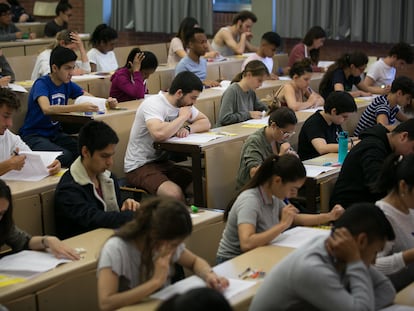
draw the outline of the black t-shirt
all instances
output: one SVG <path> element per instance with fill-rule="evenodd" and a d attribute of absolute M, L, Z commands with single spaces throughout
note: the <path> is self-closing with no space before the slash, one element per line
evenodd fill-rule
<path fill-rule="evenodd" d="M 320 155 L 317 151 L 313 146 L 311 141 L 316 138 L 321 138 L 325 139 L 328 144 L 333 143 L 338 143 L 338 134 L 342 131 L 342 127 L 333 123 L 330 125 L 327 123 L 320 113 L 322 111 L 317 111 L 305 121 L 300 132 L 298 140 L 298 153 L 301 159 L 301 160 L 305 160 L 316 157 Z"/>
<path fill-rule="evenodd" d="M 53 21 L 49 21 L 45 26 L 44 32 L 46 37 L 55 37 L 56 34 L 61 31 L 68 28 L 68 24 L 66 22 L 61 26 L 57 24 L 56 24 L 55 20 L 51 20 Z"/>
<path fill-rule="evenodd" d="M 326 99 L 330 93 L 334 91 L 334 85 L 338 83 L 343 84 L 344 88 L 344 91 L 348 92 L 352 90 L 353 85 L 357 85 L 361 82 L 361 78 L 359 76 L 357 77 L 350 75 L 347 79 L 343 70 L 343 69 L 339 68 L 335 70 L 334 70 L 331 81 L 329 81 L 326 88 L 320 90 L 320 94 Z"/>

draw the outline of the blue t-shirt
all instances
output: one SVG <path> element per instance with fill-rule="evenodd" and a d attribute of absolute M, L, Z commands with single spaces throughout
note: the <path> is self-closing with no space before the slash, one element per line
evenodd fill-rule
<path fill-rule="evenodd" d="M 53 121 L 49 116 L 44 114 L 37 100 L 41 96 L 49 97 L 50 105 L 67 105 L 69 98 L 74 99 L 82 95 L 83 95 L 83 89 L 79 86 L 71 81 L 68 83 L 63 83 L 59 86 L 55 85 L 48 74 L 37 79 L 33 85 L 30 92 L 28 102 L 28 108 L 23 126 L 20 130 L 20 135 L 23 137 L 33 134 L 45 137 L 53 137 L 60 129 L 60 125 L 58 121 Z"/>
<path fill-rule="evenodd" d="M 190 57 L 186 56 L 185 57 L 181 59 L 179 63 L 176 66 L 175 71 L 175 75 L 176 75 L 181 72 L 185 71 L 189 71 L 193 73 L 202 81 L 206 80 L 207 72 L 207 62 L 204 58 L 200 57 L 199 59 L 199 63 L 194 62 Z"/>

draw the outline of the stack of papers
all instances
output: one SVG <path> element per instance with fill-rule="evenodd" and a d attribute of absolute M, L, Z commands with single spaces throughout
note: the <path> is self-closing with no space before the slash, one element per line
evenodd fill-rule
<path fill-rule="evenodd" d="M 189 277 L 165 288 L 150 296 L 152 298 L 163 300 L 167 300 L 174 295 L 184 293 L 191 289 L 203 287 L 206 287 L 206 283 L 202 279 L 194 275 Z M 242 292 L 255 285 L 257 283 L 253 281 L 249 281 L 234 279 L 229 279 L 229 287 L 223 291 L 223 295 L 229 300 L 233 297 Z"/>
<path fill-rule="evenodd" d="M 14 170 L 10 171 L 2 176 L 2 179 L 9 180 L 32 181 L 38 181 L 48 176 L 49 174 L 47 167 L 60 155 L 63 153 L 61 152 L 39 151 L 23 151 L 18 154 L 26 156 L 25 163 L 23 167 L 20 171 Z"/>
<path fill-rule="evenodd" d="M 321 174 L 332 170 L 338 170 L 338 167 L 327 166 L 309 165 L 304 165 L 306 170 L 306 176 L 312 178 L 316 177 Z"/>
<path fill-rule="evenodd" d="M 60 264 L 72 261 L 68 259 L 57 259 L 53 254 L 45 252 L 37 251 L 30 251 L 26 250 L 15 254 L 6 256 L 0 260 L 0 274 L 3 274 L 15 276 L 23 278 L 29 278 L 38 274 L 39 273 L 45 272 L 54 268 Z"/>
<path fill-rule="evenodd" d="M 308 227 L 298 226 L 283 232 L 270 243 L 273 245 L 288 247 L 294 248 L 298 248 L 308 243 L 317 237 L 322 237 L 320 236 L 328 237 L 331 232 L 330 230 Z"/>
<path fill-rule="evenodd" d="M 89 103 L 98 106 L 99 112 L 105 112 L 106 110 L 106 105 L 107 99 L 103 98 L 82 95 L 77 98 L 76 99 L 74 103 L 74 104 L 78 104 Z"/>

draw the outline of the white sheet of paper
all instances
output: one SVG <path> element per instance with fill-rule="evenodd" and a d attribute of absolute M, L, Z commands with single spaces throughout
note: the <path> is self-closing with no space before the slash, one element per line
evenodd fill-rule
<path fill-rule="evenodd" d="M 151 298 L 166 300 L 172 296 L 176 294 L 181 294 L 186 292 L 191 289 L 195 288 L 206 287 L 205 283 L 202 279 L 197 276 L 193 275 L 169 286 L 152 295 L 151 294 Z M 249 281 L 234 279 L 229 279 L 229 287 L 223 291 L 223 295 L 228 299 L 229 299 L 255 285 L 257 283 L 253 281 Z"/>
<path fill-rule="evenodd" d="M 11 83 L 9 83 L 8 86 L 11 90 L 17 92 L 28 93 L 28 91 L 22 86 L 17 84 Z"/>
<path fill-rule="evenodd" d="M 104 112 L 106 111 L 106 103 L 107 99 L 103 98 L 82 95 L 77 98 L 76 99 L 74 103 L 75 104 L 90 103 L 95 105 L 98 106 L 99 111 Z"/>
<path fill-rule="evenodd" d="M 327 68 L 331 65 L 334 64 L 334 61 L 319 61 L 317 66 L 323 68 Z"/>
<path fill-rule="evenodd" d="M 212 89 L 215 89 L 224 91 L 228 88 L 231 83 L 231 81 L 229 80 L 223 80 L 220 82 L 220 86 L 216 87 L 212 87 Z"/>
<path fill-rule="evenodd" d="M 323 109 L 322 107 L 319 107 L 315 108 L 311 108 L 300 110 L 300 112 L 311 112 L 313 113 L 319 110 L 323 110 Z"/>
<path fill-rule="evenodd" d="M 62 263 L 66 263 L 72 261 L 68 259 L 57 259 L 53 254 L 46 252 L 25 250 L 15 254 L 6 256 L 0 259 L 0 273 L 7 272 L 13 275 L 13 271 L 20 272 L 24 271 L 27 272 L 35 272 L 33 273 L 45 272 L 54 268 L 58 265 Z"/>
<path fill-rule="evenodd" d="M 292 80 L 291 77 L 287 76 L 279 76 L 279 80 L 283 81 L 287 81 Z"/>
<path fill-rule="evenodd" d="M 212 134 L 208 133 L 194 133 L 187 136 L 188 137 L 180 138 L 175 136 L 168 139 L 167 142 L 189 143 L 203 143 L 219 138 L 223 137 L 223 135 Z"/>
<path fill-rule="evenodd" d="M 337 169 L 337 167 L 324 166 L 312 165 L 304 165 L 306 170 L 306 176 L 312 178 L 317 176 L 323 173 L 333 170 Z"/>
<path fill-rule="evenodd" d="M 263 124 L 267 125 L 268 124 L 269 116 L 265 116 L 264 118 L 256 119 L 252 119 L 242 122 L 242 124 Z"/>
<path fill-rule="evenodd" d="M 23 151 L 18 154 L 26 156 L 25 163 L 23 167 L 20 171 L 14 170 L 10 171 L 2 176 L 2 179 L 9 180 L 32 181 L 38 181 L 48 176 L 49 174 L 47 167 L 49 165 L 60 155 L 62 154 L 62 152 L 44 151 Z"/>
<path fill-rule="evenodd" d="M 71 80 L 75 82 L 77 81 L 81 81 L 95 79 L 101 79 L 105 78 L 101 75 L 91 74 L 84 74 L 82 75 L 72 76 Z"/>
<path fill-rule="evenodd" d="M 298 226 L 283 232 L 270 243 L 273 245 L 289 247 L 294 248 L 298 248 L 303 245 L 307 244 L 310 241 L 317 237 L 323 236 L 328 237 L 330 233 L 330 230 L 308 227 Z"/>

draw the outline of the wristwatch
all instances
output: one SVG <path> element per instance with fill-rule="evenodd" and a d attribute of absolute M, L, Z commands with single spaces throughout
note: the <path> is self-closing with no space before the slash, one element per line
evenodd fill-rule
<path fill-rule="evenodd" d="M 189 133 L 191 133 L 191 127 L 189 125 L 185 125 L 183 128 L 187 130 L 188 130 Z"/>

